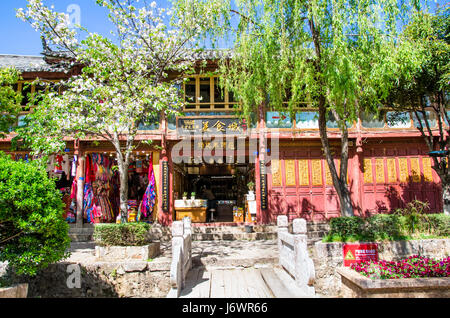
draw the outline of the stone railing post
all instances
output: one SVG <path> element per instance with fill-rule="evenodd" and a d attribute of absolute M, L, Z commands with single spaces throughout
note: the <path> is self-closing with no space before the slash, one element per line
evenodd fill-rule
<path fill-rule="evenodd" d="M 295 257 L 295 279 L 298 286 L 306 289 L 313 294 L 315 289 L 312 287 L 314 283 L 315 277 L 314 265 L 312 259 L 309 257 L 307 247 L 307 224 L 305 219 L 298 218 L 293 220 L 294 251 Z"/>
<path fill-rule="evenodd" d="M 185 253 L 184 248 L 184 225 L 182 221 L 174 221 L 172 224 L 172 261 L 171 265 L 170 278 L 171 286 L 172 290 L 176 290 L 176 297 L 179 297 L 181 291 L 184 286 L 184 268 L 183 270 L 184 261 L 183 263 Z"/>
<path fill-rule="evenodd" d="M 187 262 L 186 270 L 188 271 L 192 266 L 192 235 L 191 220 L 189 217 L 185 217 L 184 219 L 183 217 L 184 234 L 185 244 L 185 251 L 184 249 L 185 254 L 184 258 L 186 258 L 187 258 Z M 184 263 L 186 260 L 184 259 Z M 184 277 L 187 275 L 183 275 Z M 188 273 L 183 273 L 186 274 Z"/>
<path fill-rule="evenodd" d="M 286 215 L 279 215 L 277 218 L 277 232 L 279 233 L 281 232 L 288 233 L 288 219 Z M 280 236 L 280 235 L 277 236 L 278 244 L 278 249 L 281 253 L 282 247 L 282 242 Z"/>

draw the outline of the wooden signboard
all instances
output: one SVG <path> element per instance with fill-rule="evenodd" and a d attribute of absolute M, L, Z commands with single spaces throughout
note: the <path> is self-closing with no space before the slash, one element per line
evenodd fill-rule
<path fill-rule="evenodd" d="M 165 213 L 169 211 L 169 165 L 167 161 L 163 161 L 162 164 L 162 209 Z"/>
<path fill-rule="evenodd" d="M 267 208 L 267 177 L 266 172 L 265 161 L 261 160 L 263 161 L 260 161 L 260 178 L 261 198 L 261 208 L 262 210 L 266 210 Z"/>
<path fill-rule="evenodd" d="M 199 117 L 192 117 L 178 118 L 177 122 L 177 126 L 181 134 L 200 133 L 213 133 L 234 134 L 238 135 L 244 133 L 244 126 L 240 119 L 236 117 L 220 117 L 209 118 Z"/>

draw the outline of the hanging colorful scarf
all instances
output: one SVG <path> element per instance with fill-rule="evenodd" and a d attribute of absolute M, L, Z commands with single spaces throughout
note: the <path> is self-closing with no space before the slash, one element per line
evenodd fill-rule
<path fill-rule="evenodd" d="M 93 223 L 94 221 L 94 213 L 96 209 L 94 202 L 94 197 L 93 193 L 92 184 L 90 183 L 86 183 L 84 189 L 84 199 L 83 203 L 84 211 L 84 217 L 86 218 L 88 223 Z"/>
<path fill-rule="evenodd" d="M 86 169 L 85 176 L 84 195 L 83 206 L 84 214 L 84 218 L 86 218 L 89 223 L 93 223 L 96 214 L 97 214 L 94 200 L 94 196 L 93 192 L 92 183 L 95 179 L 95 175 L 93 171 L 92 166 L 91 156 L 88 155 L 86 158 Z"/>
<path fill-rule="evenodd" d="M 72 200 L 76 200 L 77 196 L 77 180 L 78 179 L 74 178 L 72 183 L 71 192 L 71 196 L 70 196 Z"/>
<path fill-rule="evenodd" d="M 156 201 L 156 189 L 155 185 L 156 185 L 154 173 L 153 168 L 153 160 L 152 155 L 151 153 L 149 160 L 149 166 L 148 175 L 149 183 L 144 195 L 141 207 L 141 211 L 144 216 L 147 217 L 147 215 L 151 215 Z"/>

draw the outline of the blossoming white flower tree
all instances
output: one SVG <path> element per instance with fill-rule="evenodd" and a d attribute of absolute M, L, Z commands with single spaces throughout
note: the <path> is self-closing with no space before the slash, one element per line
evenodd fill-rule
<path fill-rule="evenodd" d="M 127 173 L 132 151 L 139 145 L 135 139 L 140 124 L 147 124 L 159 114 L 177 115 L 183 104 L 179 91 L 168 78 L 168 73 L 173 72 L 181 75 L 193 66 L 193 61 L 186 57 L 194 49 L 198 49 L 202 34 L 215 23 L 213 11 L 220 10 L 220 2 L 187 0 L 179 1 L 170 9 L 156 7 L 156 3 L 136 0 L 97 0 L 96 3 L 108 10 L 110 20 L 115 27 L 111 32 L 112 38 L 89 32 L 80 26 L 70 27 L 66 13 L 59 13 L 44 5 L 41 0 L 29 0 L 26 8 L 17 10 L 17 17 L 29 22 L 45 39 L 51 49 L 61 51 L 71 58 L 71 66 L 82 66 L 81 75 L 74 76 L 61 84 L 65 87 L 63 94 L 51 93 L 46 94 L 29 118 L 24 139 L 37 152 L 52 153 L 65 146 L 61 136 L 72 136 L 79 139 L 88 136 L 96 136 L 112 143 L 116 152 L 120 177 L 120 207 L 122 220 L 126 220 L 128 193 Z M 80 40 L 84 32 L 84 39 Z"/>

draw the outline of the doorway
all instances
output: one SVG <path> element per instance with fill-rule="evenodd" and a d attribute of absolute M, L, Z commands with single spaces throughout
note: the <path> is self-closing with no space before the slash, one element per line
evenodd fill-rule
<path fill-rule="evenodd" d="M 189 164 L 175 165 L 174 174 L 174 196 L 175 200 L 181 200 L 184 198 L 190 200 L 194 197 L 201 202 L 206 210 L 206 222 L 210 223 L 219 222 L 239 222 L 237 211 L 245 211 L 246 207 L 246 195 L 249 191 L 248 182 L 254 182 L 255 178 L 254 173 L 255 173 L 254 164 L 205 164 Z"/>

